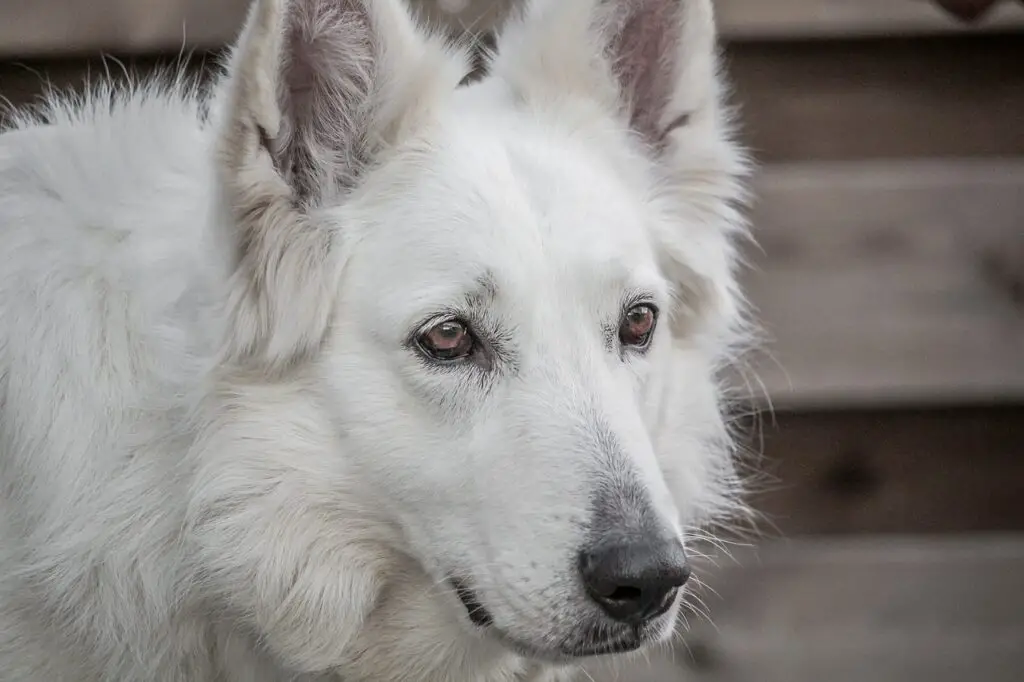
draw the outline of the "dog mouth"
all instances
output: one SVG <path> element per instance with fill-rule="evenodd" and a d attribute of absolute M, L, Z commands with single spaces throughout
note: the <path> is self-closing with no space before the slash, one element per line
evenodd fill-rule
<path fill-rule="evenodd" d="M 493 626 L 493 618 L 490 613 L 482 603 L 476 593 L 469 585 L 467 581 L 452 577 L 449 581 L 456 595 L 465 609 L 471 622 L 474 625 L 480 628 L 487 628 Z"/>
<path fill-rule="evenodd" d="M 524 657 L 558 664 L 569 663 L 580 659 L 634 652 L 649 644 L 652 640 L 648 635 L 635 628 L 631 628 L 618 632 L 607 631 L 600 628 L 594 628 L 564 639 L 553 648 L 541 648 L 507 636 L 503 633 L 497 633 L 499 639 L 508 647 Z"/>
<path fill-rule="evenodd" d="M 481 629 L 486 629 L 505 645 L 525 657 L 554 662 L 564 662 L 582 658 L 626 653 L 638 650 L 652 640 L 652 633 L 648 632 L 649 628 L 643 626 L 620 629 L 597 626 L 576 633 L 564 639 L 552 648 L 542 648 L 511 637 L 494 626 L 493 616 L 466 579 L 450 578 L 448 582 L 464 609 L 471 623 Z"/>
<path fill-rule="evenodd" d="M 637 630 L 631 629 L 625 632 L 617 634 L 609 633 L 605 637 L 592 635 L 583 640 L 572 644 L 564 643 L 559 649 L 559 653 L 565 658 L 570 659 L 627 653 L 639 650 L 646 642 L 646 638 Z"/>

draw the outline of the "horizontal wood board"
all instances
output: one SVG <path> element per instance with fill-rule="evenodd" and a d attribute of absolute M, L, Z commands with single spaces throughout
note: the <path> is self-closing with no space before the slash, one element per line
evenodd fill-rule
<path fill-rule="evenodd" d="M 744 284 L 767 330 L 766 352 L 754 363 L 754 371 L 776 405 L 786 407 L 1008 401 L 1024 400 L 1024 159 L 911 162 L 811 163 L 764 167 L 756 179 L 752 221 L 758 245 L 749 255 L 752 265 Z"/>
<path fill-rule="evenodd" d="M 1024 102 L 1024 80 L 1011 65 L 1024 63 L 1024 35 L 871 40 L 786 41 L 753 43 L 733 42 L 726 47 L 725 60 L 732 86 L 732 101 L 739 107 L 740 137 L 761 163 L 979 156 L 1024 155 L 1024 125 L 1020 125 Z"/>
<path fill-rule="evenodd" d="M 1019 30 L 1024 27 L 1024 7 L 1016 2 L 1003 2 L 976 22 L 964 23 L 957 21 L 930 0 L 715 0 L 721 31 L 727 38 L 748 40 L 922 35 L 954 33 L 963 34 Z"/>
<path fill-rule="evenodd" d="M 826 534 L 872 534 L 1024 532 L 1024 406 L 1004 407 L 897 410 L 850 410 L 765 414 L 741 422 L 743 450 L 764 455 L 748 460 L 758 476 L 752 483 L 751 505 L 764 516 L 758 527 L 766 537 Z"/>

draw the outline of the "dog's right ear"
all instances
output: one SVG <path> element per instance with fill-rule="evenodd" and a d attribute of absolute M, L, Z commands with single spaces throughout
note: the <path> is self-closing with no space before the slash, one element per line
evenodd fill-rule
<path fill-rule="evenodd" d="M 234 269 L 226 351 L 229 360 L 281 367 L 318 349 L 329 326 L 341 259 L 334 252 L 336 232 L 313 218 L 320 207 L 338 204 L 390 147 L 418 125 L 439 97 L 455 88 L 467 68 L 465 60 L 418 31 L 401 0 L 255 0 L 229 63 L 229 73 L 215 111 L 218 126 L 217 167 L 225 208 L 234 231 L 230 236 Z"/>

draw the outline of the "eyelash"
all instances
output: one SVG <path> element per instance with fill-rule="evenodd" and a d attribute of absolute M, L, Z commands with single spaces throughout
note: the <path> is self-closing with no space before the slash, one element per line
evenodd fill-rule
<path fill-rule="evenodd" d="M 645 292 L 634 294 L 625 299 L 621 307 L 620 318 L 626 314 L 631 309 L 640 305 L 646 305 L 650 307 L 657 313 L 659 312 L 659 307 L 651 294 Z"/>

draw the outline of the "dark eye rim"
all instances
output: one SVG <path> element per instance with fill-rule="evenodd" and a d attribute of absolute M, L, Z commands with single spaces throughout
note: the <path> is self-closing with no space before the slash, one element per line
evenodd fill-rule
<path fill-rule="evenodd" d="M 446 316 L 434 318 L 422 325 L 418 329 L 412 336 L 409 344 L 421 357 L 430 362 L 441 365 L 455 364 L 467 361 L 474 357 L 480 346 L 479 340 L 474 332 L 471 324 L 465 319 L 459 316 Z M 424 342 L 424 338 L 428 333 L 439 325 L 448 323 L 457 323 L 464 328 L 469 339 L 469 347 L 466 353 L 451 357 L 446 357 L 439 355 Z"/>
<path fill-rule="evenodd" d="M 625 306 L 621 316 L 619 325 L 620 333 L 618 334 L 619 342 L 623 349 L 635 352 L 643 352 L 649 349 L 659 322 L 660 311 L 658 307 L 654 302 L 647 300 L 634 300 Z M 650 330 L 644 335 L 643 340 L 639 343 L 626 342 L 622 337 L 621 330 L 631 312 L 638 308 L 649 308 L 652 314 L 652 324 Z"/>

